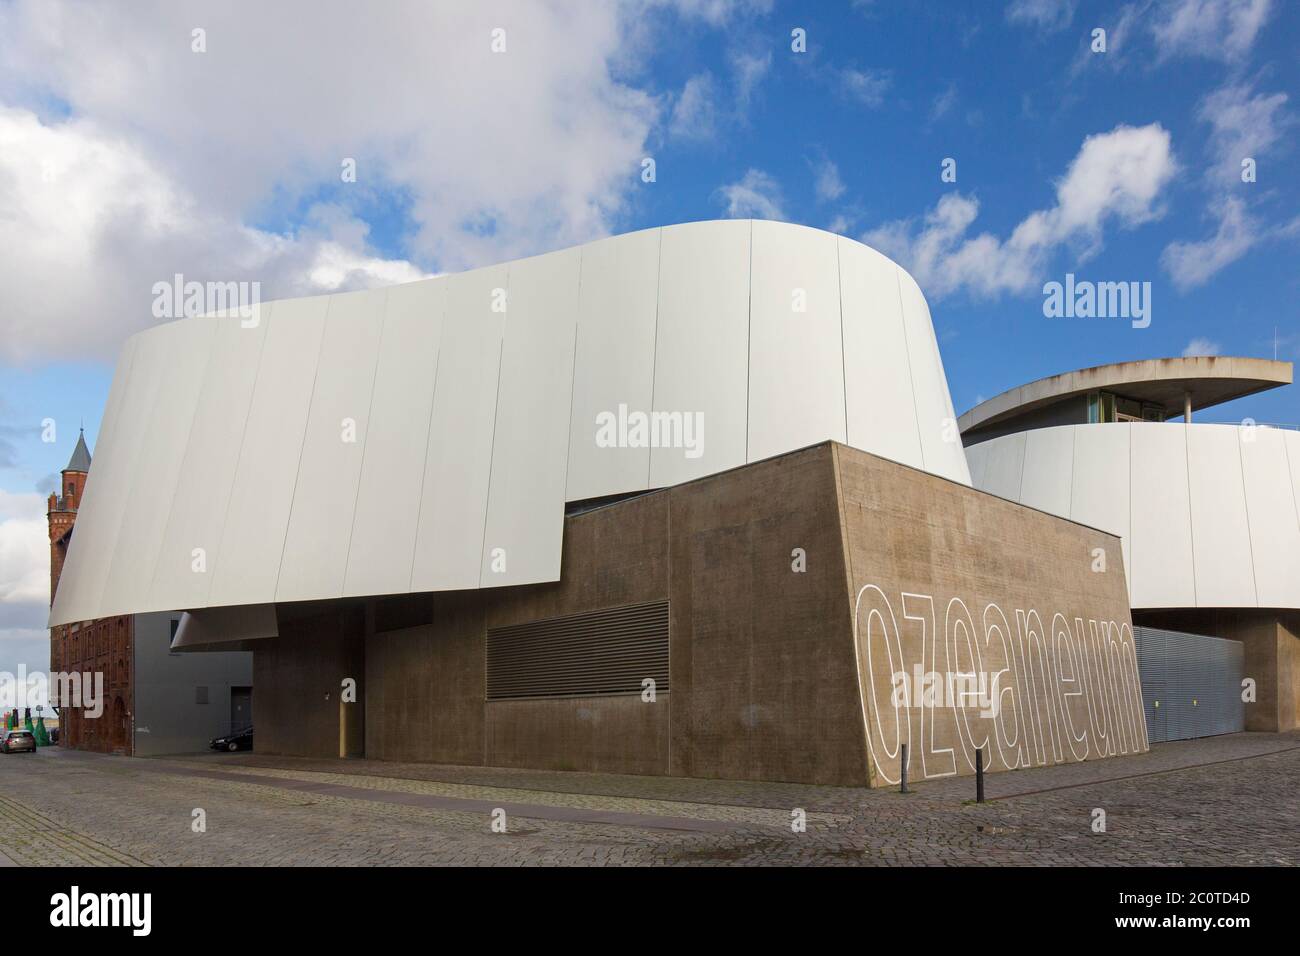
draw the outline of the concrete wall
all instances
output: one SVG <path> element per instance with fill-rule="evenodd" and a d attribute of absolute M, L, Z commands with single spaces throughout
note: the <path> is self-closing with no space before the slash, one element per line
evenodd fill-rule
<path fill-rule="evenodd" d="M 909 776 L 913 780 L 974 773 L 975 749 L 983 748 L 986 768 L 997 771 L 1148 750 L 1119 538 L 838 445 L 836 452 L 863 701 L 861 718 L 868 724 L 873 786 L 899 782 L 903 743 L 908 745 Z M 976 686 L 962 685 L 958 674 L 976 674 Z"/>
<path fill-rule="evenodd" d="M 248 652 L 216 652 L 174 653 L 170 652 L 171 624 L 179 615 L 157 613 L 134 616 L 134 755 L 141 756 L 204 751 L 212 738 L 230 732 L 231 687 L 253 686 L 253 655 Z M 207 687 L 207 704 L 197 703 L 197 687 Z"/>
<path fill-rule="evenodd" d="M 863 701 L 859 663 L 872 648 L 870 627 L 854 627 L 856 594 L 871 582 L 910 612 L 919 594 L 932 597 L 940 627 L 949 599 L 962 596 L 977 615 L 996 600 L 1009 615 L 1008 639 L 1022 643 L 1005 666 L 1009 714 L 1011 756 L 991 768 L 1059 761 L 1065 711 L 1087 755 L 1145 749 L 1140 698 L 1129 698 L 1131 632 L 1117 539 L 892 462 L 827 443 L 566 518 L 562 577 L 559 583 L 374 600 L 368 618 L 359 605 L 322 606 L 320 615 L 281 625 L 281 637 L 257 642 L 258 750 L 328 756 L 338 752 L 339 714 L 321 699 L 347 674 L 364 671 L 365 755 L 383 759 L 857 785 L 889 783 L 892 774 L 884 754 L 872 770 L 866 728 L 893 718 Z M 485 701 L 485 635 L 490 628 L 663 599 L 670 603 L 670 686 L 649 703 L 637 695 L 553 700 Z M 902 717 L 934 777 L 936 754 L 979 741 L 980 717 L 970 716 L 973 738 L 959 712 L 917 706 Z M 1086 648 L 1069 635 L 1064 659 L 1038 635 L 1057 610 L 1073 621 L 1106 624 Z M 916 622 L 900 620 L 900 661 L 933 664 Z M 1111 554 L 1108 574 L 1089 571 L 1095 547 Z M 1130 704 L 1139 723 L 1118 729 Z M 868 664 L 864 686 L 876 687 Z M 1017 610 L 1029 615 L 1019 632 Z M 935 738 L 923 755 L 918 742 Z"/>
<path fill-rule="evenodd" d="M 299 617 L 281 618 L 279 637 L 258 640 L 254 654 L 254 678 L 255 748 L 258 752 L 323 757 L 338 757 L 345 746 L 357 753 L 361 747 L 342 739 L 343 706 L 364 707 L 364 643 L 365 625 L 364 610 L 357 606 L 336 606 Z M 348 677 L 357 680 L 360 693 L 357 704 L 341 704 L 342 681 Z"/>

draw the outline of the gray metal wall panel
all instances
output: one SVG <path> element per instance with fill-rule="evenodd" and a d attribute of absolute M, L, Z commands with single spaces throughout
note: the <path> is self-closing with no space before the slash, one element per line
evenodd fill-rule
<path fill-rule="evenodd" d="M 1241 642 L 1214 637 L 1145 627 L 1134 628 L 1149 738 L 1153 742 L 1187 739 L 1244 731 L 1245 706 L 1241 699 L 1244 670 L 1244 646 Z"/>

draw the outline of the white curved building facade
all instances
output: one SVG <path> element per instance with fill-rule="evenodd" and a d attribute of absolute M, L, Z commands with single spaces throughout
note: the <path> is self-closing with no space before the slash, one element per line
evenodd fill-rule
<path fill-rule="evenodd" d="M 1131 603 L 1134 608 L 1300 608 L 1300 432 L 1257 426 L 1121 422 L 1040 428 L 998 437 L 967 448 L 974 486 L 1006 498 L 1122 536 Z"/>
<path fill-rule="evenodd" d="M 830 439 L 969 485 L 970 480 L 928 308 L 915 281 L 892 261 L 853 240 L 793 224 L 740 220 L 683 224 L 628 234 L 541 256 L 385 289 L 266 303 L 248 320 L 206 317 L 180 320 L 138 334 L 127 342 L 117 367 L 77 528 L 50 616 L 54 625 L 127 613 L 253 605 L 558 581 L 566 503 L 669 486 Z M 659 443 L 637 431 L 638 412 L 677 436 Z M 619 422 L 613 447 L 598 426 Z"/>

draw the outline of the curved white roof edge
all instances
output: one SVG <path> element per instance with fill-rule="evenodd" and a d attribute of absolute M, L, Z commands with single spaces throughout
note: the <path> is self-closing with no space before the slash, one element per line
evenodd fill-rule
<path fill-rule="evenodd" d="M 1111 423 L 1048 427 L 1002 436 L 966 449 L 976 487 L 1008 499 L 1121 535 L 1131 603 L 1134 608 L 1300 608 L 1300 432 L 1257 426 L 1167 423 Z"/>
<path fill-rule="evenodd" d="M 252 320 L 206 317 L 175 321 L 132 336 L 119 359 L 72 544 L 51 613 L 52 625 L 128 613 L 537 583 L 559 579 L 565 502 L 667 486 L 831 439 L 967 484 L 970 478 L 926 301 L 914 280 L 891 260 L 856 241 L 811 228 L 768 221 L 731 220 L 691 223 L 641 231 L 514 262 L 387 288 L 266 303 Z M 653 448 L 639 427 L 653 415 L 671 434 Z"/>

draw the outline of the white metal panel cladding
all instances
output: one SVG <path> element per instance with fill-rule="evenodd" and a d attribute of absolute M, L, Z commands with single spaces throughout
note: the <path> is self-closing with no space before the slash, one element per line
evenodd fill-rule
<path fill-rule="evenodd" d="M 690 415 L 704 426 L 699 447 L 651 447 L 650 487 L 669 486 L 746 463 L 748 358 L 751 222 L 738 220 L 665 227 L 662 233 L 653 410 L 670 415 Z"/>
<path fill-rule="evenodd" d="M 1300 520 L 1290 472 L 1284 431 L 1274 429 L 1255 428 L 1241 433 L 1240 450 L 1251 545 L 1259 604 L 1263 607 L 1300 607 Z M 1287 520 L 1289 515 L 1295 515 L 1295 520 Z"/>
<path fill-rule="evenodd" d="M 564 502 L 662 487 L 829 438 L 965 482 L 963 449 L 942 434 L 952 409 L 927 308 L 914 283 L 893 262 L 851 240 L 785 224 L 729 221 L 679 225 L 605 240 L 546 256 L 383 290 L 284 301 L 265 307 L 255 327 L 218 323 L 209 348 L 189 344 L 199 325 L 151 329 L 132 338 L 123 351 L 84 504 L 51 618 L 56 624 L 123 613 L 540 582 L 559 578 Z M 623 429 L 610 448 L 596 442 L 596 415 L 702 413 L 697 446 L 653 447 L 652 436 Z M 140 485 L 163 507 L 139 527 L 125 519 Z M 109 585 L 117 536 L 126 524 L 139 571 L 126 558 Z M 182 401 L 168 401 L 169 381 L 202 367 Z M 505 546 L 506 578 L 491 572 L 493 548 Z M 792 309 L 796 288 L 809 296 L 806 314 Z M 343 440 L 344 417 L 356 421 L 356 443 Z M 190 570 L 195 548 L 205 552 L 206 572 Z"/>
<path fill-rule="evenodd" d="M 871 449 L 886 458 L 918 468 L 924 467 L 915 403 L 912 366 L 909 360 L 901 300 L 898 294 L 897 266 L 883 254 L 842 236 L 838 240 L 838 260 L 840 280 L 845 400 L 847 420 L 847 445 Z"/>
<path fill-rule="evenodd" d="M 1196 565 L 1193 555 L 1193 538 L 1188 483 L 1187 436 L 1185 427 L 1160 423 L 1123 425 L 1130 434 L 1131 527 L 1128 564 L 1131 593 L 1142 594 L 1148 606 L 1187 607 L 1196 606 Z"/>
<path fill-rule="evenodd" d="M 1025 433 L 1026 438 L 1019 500 L 1025 505 L 1060 515 L 1068 511 L 1072 489 L 1072 479 L 1070 473 L 1074 436 L 1072 432 L 1047 429 L 1038 429 Z"/>
<path fill-rule="evenodd" d="M 134 351 L 139 341 L 139 336 L 128 339 L 116 368 L 102 420 L 91 474 L 86 480 L 80 505 L 75 537 L 79 543 L 68 551 L 57 589 L 56 605 L 66 617 L 59 622 L 82 620 L 95 617 L 96 599 L 90 595 L 91 581 L 96 578 L 91 565 L 107 562 L 106 553 L 111 555 L 111 546 L 104 543 L 104 532 L 121 500 L 120 492 L 115 498 L 112 487 L 114 471 L 125 467 L 116 463 L 123 449 L 114 438 L 123 419 L 122 405 L 132 377 Z"/>
<path fill-rule="evenodd" d="M 501 353 L 508 296 L 508 265 L 500 265 L 452 276 L 449 281 L 432 414 L 427 445 L 427 459 L 418 516 L 416 544 L 410 589 L 416 591 L 478 587 L 489 488 Z"/>
<path fill-rule="evenodd" d="M 562 538 L 564 509 L 556 505 L 564 500 L 580 263 L 580 249 L 573 249 L 512 263 L 510 271 L 510 292 L 497 398 L 487 513 L 481 548 L 480 588 L 559 579 L 561 551 L 553 545 Z"/>
<path fill-rule="evenodd" d="M 597 444 L 597 417 L 618 414 L 621 405 L 631 412 L 648 412 L 652 406 L 661 229 L 651 229 L 616 237 L 583 246 L 576 352 L 573 383 L 566 499 L 576 501 L 649 488 L 650 448 L 643 445 L 603 446 Z"/>
<path fill-rule="evenodd" d="M 418 524 L 411 517 L 421 501 L 435 384 L 439 365 L 439 347 L 446 304 L 447 278 L 437 278 L 389 288 L 367 431 L 364 437 L 363 461 L 352 528 L 344 590 L 345 596 L 404 593 L 410 586 L 412 560 Z"/>
<path fill-rule="evenodd" d="M 383 289 L 330 296 L 309 409 L 276 591 L 276 601 L 297 601 L 342 594 L 381 336 L 387 291 Z"/>
<path fill-rule="evenodd" d="M 137 461 L 146 468 L 147 480 L 132 482 L 114 549 L 112 569 L 105 590 L 123 605 L 149 609 L 153 571 L 159 556 L 171 501 L 166 495 L 179 492 L 178 480 L 212 346 L 218 319 L 201 319 L 189 322 L 171 323 L 159 330 L 164 364 L 150 417 L 151 425 L 143 439 Z"/>
<path fill-rule="evenodd" d="M 828 439 L 846 442 L 843 354 L 836 236 L 818 230 L 763 221 L 753 222 L 748 397 L 748 460 L 753 461 Z"/>
<path fill-rule="evenodd" d="M 233 318 L 213 319 L 216 327 L 211 343 L 211 353 L 185 446 L 185 455 L 176 483 L 176 492 L 167 508 L 167 523 L 155 566 L 148 610 L 170 610 L 178 607 L 198 607 L 207 604 L 212 574 L 227 515 L 228 504 L 258 370 L 271 304 L 262 306 L 256 318 L 245 323 Z M 204 502 L 206 507 L 194 507 L 194 501 Z"/>
<path fill-rule="evenodd" d="M 1300 435 L 1257 426 L 1157 423 L 1114 423 L 1064 426 L 1039 430 L 1072 434 L 1069 467 L 1028 460 L 1021 485 L 1071 484 L 1070 507 L 1060 515 L 1123 536 L 1132 607 L 1300 607 L 1296 578 L 1300 564 L 1300 515 L 1297 511 L 1300 471 Z M 1006 473 L 1027 433 L 1020 432 L 979 443 L 970 450 L 981 489 L 1005 495 L 1011 482 Z"/>
<path fill-rule="evenodd" d="M 220 546 L 209 566 L 212 581 L 209 605 L 271 603 L 274 597 L 295 488 L 328 303 L 327 296 L 276 302 L 270 316 L 261 320 L 267 325 L 253 398 L 248 413 Z"/>
<path fill-rule="evenodd" d="M 1244 731 L 1245 705 L 1241 698 L 1244 675 L 1244 645 L 1239 641 L 1146 627 L 1134 627 L 1134 635 L 1150 742 L 1187 739 Z"/>

